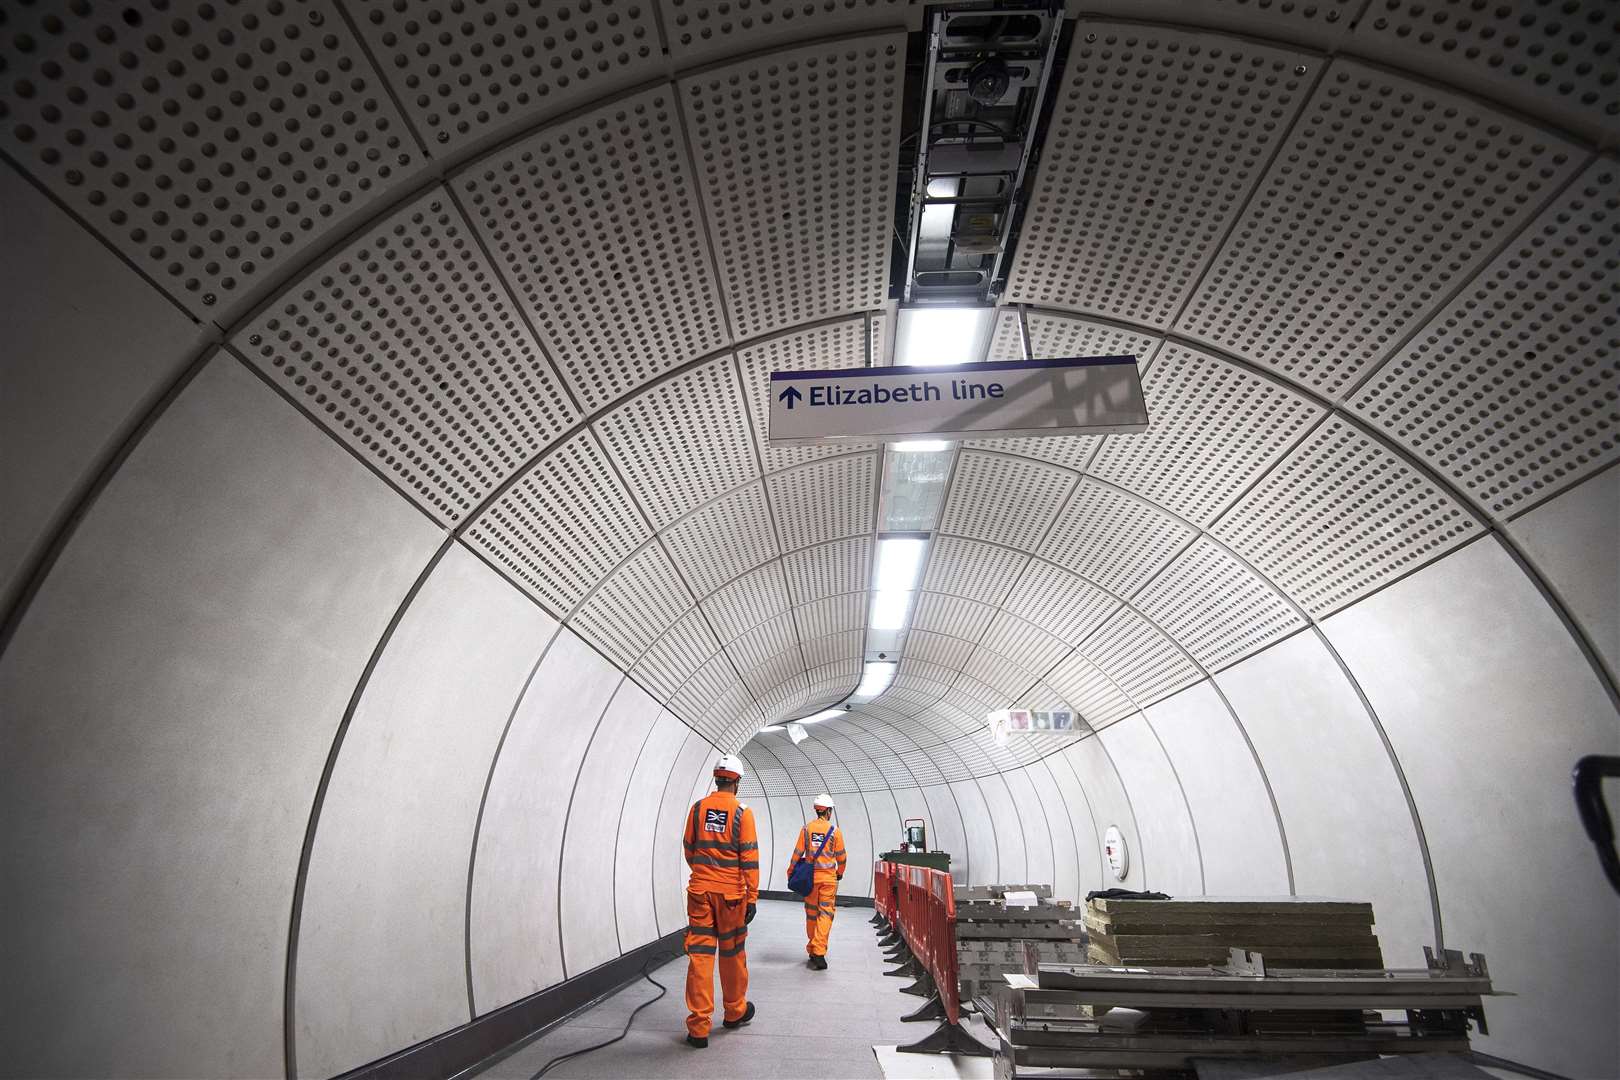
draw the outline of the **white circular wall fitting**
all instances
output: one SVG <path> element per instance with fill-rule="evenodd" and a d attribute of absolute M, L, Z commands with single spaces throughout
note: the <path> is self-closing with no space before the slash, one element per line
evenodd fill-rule
<path fill-rule="evenodd" d="M 1105 853 L 1114 876 L 1119 881 L 1124 881 L 1129 871 L 1129 852 L 1123 836 L 1117 826 L 1110 825 L 1105 834 Z"/>

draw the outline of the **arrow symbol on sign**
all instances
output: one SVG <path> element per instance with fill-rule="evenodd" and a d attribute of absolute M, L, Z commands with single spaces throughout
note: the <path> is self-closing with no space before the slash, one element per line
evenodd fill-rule
<path fill-rule="evenodd" d="M 787 402 L 787 407 L 790 411 L 795 407 L 795 403 L 802 398 L 802 393 L 792 386 L 790 386 L 779 395 L 779 400 Z"/>

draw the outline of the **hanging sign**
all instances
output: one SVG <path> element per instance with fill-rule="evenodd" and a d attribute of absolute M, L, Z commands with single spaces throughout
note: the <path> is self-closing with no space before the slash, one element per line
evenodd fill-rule
<path fill-rule="evenodd" d="M 772 372 L 768 444 L 778 446 L 920 437 L 945 438 L 1064 435 L 1137 432 L 1147 429 L 1148 419 L 1137 362 L 1131 355 L 973 364 L 947 367 L 894 367 Z"/>

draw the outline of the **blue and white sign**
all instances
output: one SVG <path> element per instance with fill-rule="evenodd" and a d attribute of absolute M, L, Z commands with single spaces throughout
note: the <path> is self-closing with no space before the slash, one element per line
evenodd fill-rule
<path fill-rule="evenodd" d="M 771 373 L 768 441 L 773 447 L 919 437 L 944 438 L 1065 435 L 1144 431 L 1148 420 L 1137 363 L 1132 356 L 1097 357 L 989 363 L 944 367 L 886 367 Z"/>

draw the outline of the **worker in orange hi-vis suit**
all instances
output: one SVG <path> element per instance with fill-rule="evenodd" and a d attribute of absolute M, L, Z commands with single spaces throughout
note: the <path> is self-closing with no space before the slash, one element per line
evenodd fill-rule
<path fill-rule="evenodd" d="M 813 887 L 804 900 L 807 938 L 808 967 L 818 970 L 827 970 L 826 952 L 836 901 L 837 885 L 846 871 L 847 855 L 841 831 L 830 822 L 834 804 L 829 795 L 821 794 L 812 802 L 817 816 L 802 828 L 788 867 L 789 875 L 800 858 L 814 859 Z"/>
<path fill-rule="evenodd" d="M 683 837 L 685 859 L 691 869 L 687 893 L 688 924 L 685 938 L 688 967 L 685 997 L 688 1010 L 686 1043 L 697 1048 L 706 1048 L 712 1023 L 714 965 L 718 956 L 726 1029 L 736 1028 L 751 1021 L 757 1009 L 747 1000 L 746 925 L 756 916 L 759 887 L 759 852 L 755 822 L 751 810 L 737 799 L 736 790 L 745 772 L 740 758 L 730 754 L 720 758 L 713 771 L 717 790 L 695 803 L 686 819 Z"/>

